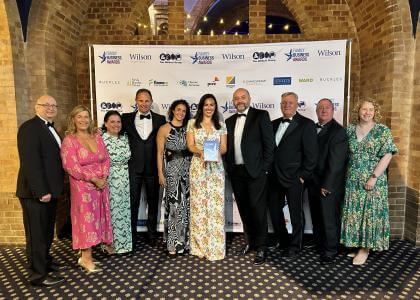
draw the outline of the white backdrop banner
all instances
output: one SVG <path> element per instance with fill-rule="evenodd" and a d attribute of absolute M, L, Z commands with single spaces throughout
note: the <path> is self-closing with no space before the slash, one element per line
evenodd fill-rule
<path fill-rule="evenodd" d="M 161 45 L 157 46 L 145 45 L 93 45 L 94 73 L 96 92 L 97 123 L 102 126 L 104 114 L 109 110 L 117 110 L 122 113 L 136 110 L 135 101 L 135 93 L 140 88 L 150 89 L 153 95 L 153 111 L 166 115 L 170 104 L 177 99 L 186 99 L 189 103 L 194 114 L 199 100 L 204 93 L 211 93 L 215 95 L 221 112 L 225 118 L 236 112 L 232 103 L 232 95 L 235 89 L 241 87 L 246 88 L 251 93 L 251 105 L 256 108 L 268 110 L 272 120 L 281 116 L 280 105 L 280 95 L 291 90 L 299 95 L 299 113 L 316 120 L 315 106 L 320 98 L 330 98 L 335 106 L 335 119 L 343 123 L 344 96 L 345 92 L 346 53 L 346 40 L 287 43 L 224 45 Z M 242 224 L 227 179 L 226 194 L 226 231 L 242 231 Z M 142 201 L 139 217 L 139 225 L 143 226 L 146 218 L 145 201 Z M 305 231 L 310 231 L 310 217 L 307 218 Z M 290 231 L 288 212 L 286 208 L 286 217 Z M 309 217 L 307 203 L 304 214 Z"/>

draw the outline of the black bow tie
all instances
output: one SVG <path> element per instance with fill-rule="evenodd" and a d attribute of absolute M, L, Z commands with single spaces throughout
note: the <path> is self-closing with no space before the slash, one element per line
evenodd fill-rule
<path fill-rule="evenodd" d="M 144 118 L 151 119 L 151 115 L 149 114 L 145 115 L 140 115 L 140 120 L 143 120 Z"/>
<path fill-rule="evenodd" d="M 280 122 L 283 123 L 289 123 L 292 121 L 290 119 L 282 118 L 281 118 Z"/>
<path fill-rule="evenodd" d="M 316 123 L 316 127 L 321 129 L 325 126 L 323 125 L 321 125 L 318 123 Z"/>
<path fill-rule="evenodd" d="M 246 114 L 242 113 L 238 113 L 237 116 L 240 117 L 246 117 Z"/>
<path fill-rule="evenodd" d="M 47 127 L 54 127 L 54 122 L 48 122 L 46 123 Z"/>

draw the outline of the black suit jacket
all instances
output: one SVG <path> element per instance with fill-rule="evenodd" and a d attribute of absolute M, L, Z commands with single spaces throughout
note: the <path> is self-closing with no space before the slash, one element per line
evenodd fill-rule
<path fill-rule="evenodd" d="M 326 124 L 318 134 L 318 142 L 319 152 L 317 164 L 313 176 L 314 183 L 318 186 L 326 189 L 331 192 L 341 192 L 344 188 L 344 182 L 348 150 L 348 138 L 345 129 L 334 119 Z"/>
<path fill-rule="evenodd" d="M 39 198 L 47 194 L 51 194 L 54 199 L 63 194 L 64 176 L 60 154 L 60 148 L 57 142 L 43 120 L 37 116 L 25 122 L 20 126 L 17 137 L 20 165 L 17 182 L 16 196 L 20 198 Z"/>
<path fill-rule="evenodd" d="M 274 156 L 274 169 L 277 179 L 282 186 L 286 187 L 290 187 L 293 181 L 301 177 L 305 180 L 310 179 L 316 166 L 318 151 L 316 126 L 313 121 L 297 113 L 296 113 L 284 134 L 278 146 L 275 147 Z M 279 127 L 281 118 L 272 121 L 274 137 Z"/>
<path fill-rule="evenodd" d="M 249 174 L 252 178 L 256 178 L 262 175 L 266 172 L 270 170 L 273 160 L 274 141 L 272 127 L 268 112 L 250 107 L 245 121 L 243 133 L 241 141 L 241 150 L 245 166 Z M 227 170 L 228 174 L 232 172 L 235 164 L 234 149 L 234 133 L 237 116 L 237 114 L 235 114 L 226 119 L 227 134 L 227 152 L 225 156 Z"/>
<path fill-rule="evenodd" d="M 123 128 L 127 133 L 129 141 L 131 153 L 131 157 L 129 161 L 129 167 L 132 172 L 141 173 L 145 172 L 145 175 L 153 176 L 157 176 L 157 163 L 156 159 L 157 155 L 156 137 L 158 129 L 164 124 L 166 123 L 166 118 L 163 116 L 155 113 L 151 111 L 152 121 L 152 131 L 147 139 L 148 140 L 143 140 L 138 133 L 134 123 L 137 112 L 125 113 L 122 116 L 122 120 Z"/>

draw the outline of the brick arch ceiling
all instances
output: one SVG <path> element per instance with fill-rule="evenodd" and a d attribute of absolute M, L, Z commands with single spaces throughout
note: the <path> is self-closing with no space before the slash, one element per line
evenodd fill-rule
<path fill-rule="evenodd" d="M 131 11 L 130 15 L 124 22 L 122 28 L 128 32 L 131 33 L 134 31 L 135 27 L 138 22 L 149 24 L 150 21 L 149 16 L 148 9 L 150 5 L 155 1 L 153 0 L 146 0 L 144 1 L 135 1 L 135 3 Z"/>

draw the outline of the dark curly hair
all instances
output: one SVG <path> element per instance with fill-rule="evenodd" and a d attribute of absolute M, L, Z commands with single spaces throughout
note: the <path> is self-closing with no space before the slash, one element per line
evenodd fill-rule
<path fill-rule="evenodd" d="M 186 108 L 186 112 L 185 117 L 183 121 L 183 126 L 186 126 L 188 121 L 189 120 L 191 115 L 190 111 L 190 107 L 187 101 L 183 99 L 180 99 L 173 101 L 168 111 L 168 120 L 171 121 L 173 120 L 174 115 L 174 111 L 177 106 L 181 104 L 185 106 Z"/>
<path fill-rule="evenodd" d="M 201 124 L 203 120 L 203 111 L 205 100 L 209 98 L 214 100 L 215 104 L 215 110 L 212 116 L 212 121 L 214 126 L 218 131 L 221 127 L 219 117 L 218 104 L 216 99 L 214 95 L 212 94 L 204 94 L 200 99 L 197 110 L 195 118 L 195 126 L 197 129 L 201 128 Z"/>

